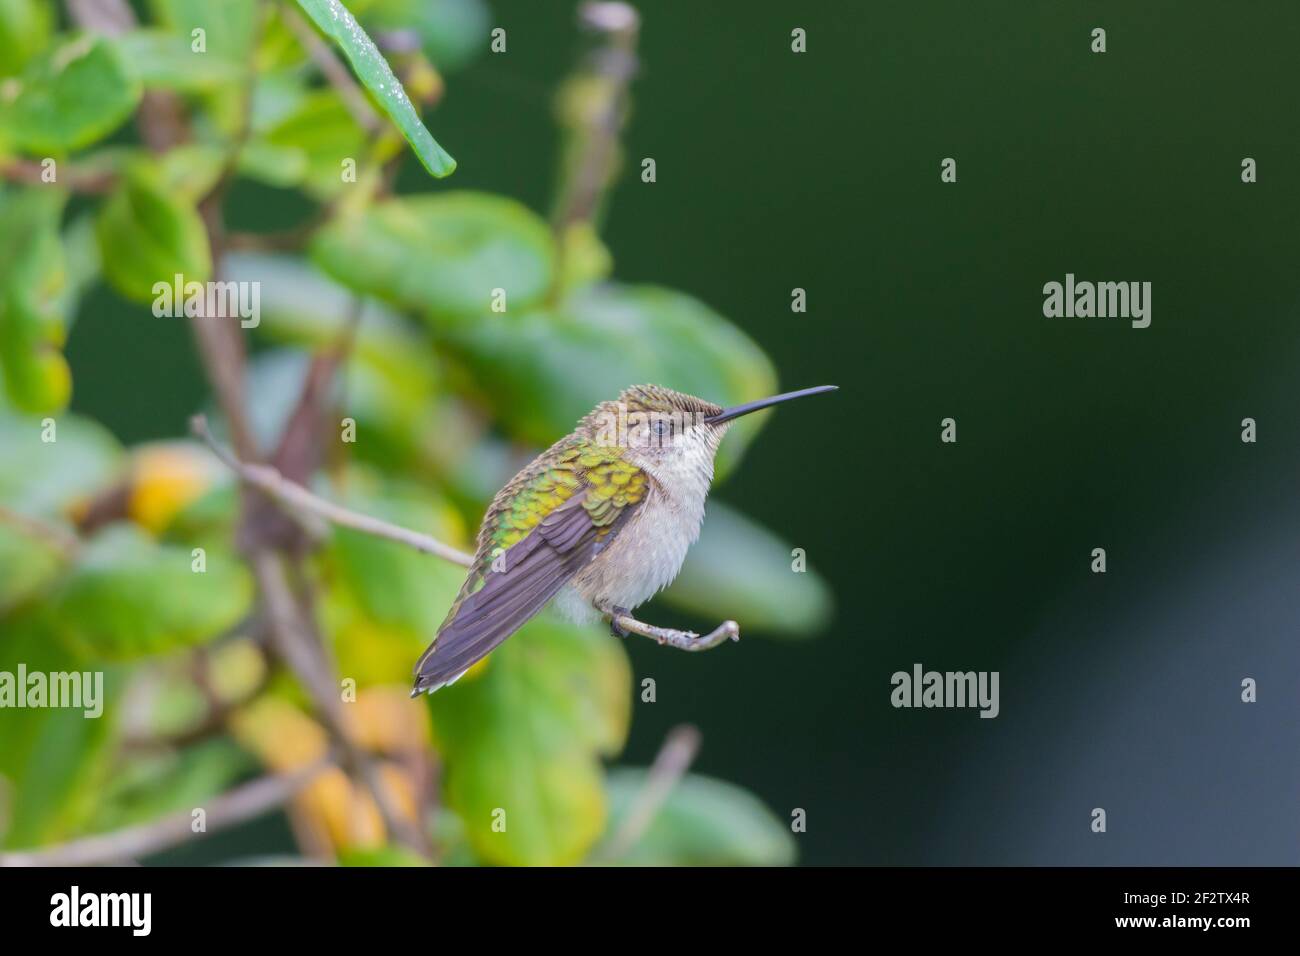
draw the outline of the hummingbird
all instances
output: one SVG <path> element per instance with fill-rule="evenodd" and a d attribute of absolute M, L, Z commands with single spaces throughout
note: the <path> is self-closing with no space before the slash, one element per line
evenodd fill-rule
<path fill-rule="evenodd" d="M 805 388 L 726 408 L 696 397 L 653 384 L 627 387 L 614 401 L 602 401 L 567 434 L 522 469 L 495 495 L 482 521 L 469 574 L 431 644 L 416 662 L 413 695 L 450 685 L 553 600 L 560 613 L 579 624 L 626 614 L 672 582 L 700 531 L 718 447 L 734 419 L 786 401 L 837 389 L 836 385 Z"/>

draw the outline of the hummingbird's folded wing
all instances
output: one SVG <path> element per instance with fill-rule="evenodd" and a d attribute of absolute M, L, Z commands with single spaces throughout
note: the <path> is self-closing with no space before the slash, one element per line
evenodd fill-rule
<path fill-rule="evenodd" d="M 610 496 L 588 486 L 551 511 L 529 532 L 497 557 L 483 574 L 483 586 L 460 599 L 435 640 L 416 665 L 415 691 L 432 691 L 451 682 L 507 638 L 545 605 L 570 579 L 609 544 L 638 505 L 634 503 L 612 508 Z"/>

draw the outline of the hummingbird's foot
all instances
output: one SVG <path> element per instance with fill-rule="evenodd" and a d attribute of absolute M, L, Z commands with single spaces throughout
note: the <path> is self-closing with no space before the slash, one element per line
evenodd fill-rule
<path fill-rule="evenodd" d="M 632 632 L 623 627 L 618 623 L 619 618 L 630 613 L 628 609 L 620 607 L 611 607 L 607 612 L 609 616 L 610 627 L 610 631 L 613 636 L 624 638 L 630 636 Z"/>
<path fill-rule="evenodd" d="M 739 625 L 734 620 L 726 620 L 709 634 L 701 635 L 694 632 L 654 626 L 638 620 L 628 611 L 616 608 L 606 608 L 603 612 L 609 616 L 612 633 L 621 636 L 637 634 L 653 640 L 659 644 L 671 646 L 681 650 L 696 652 L 711 649 L 726 641 L 739 641 L 740 632 Z"/>

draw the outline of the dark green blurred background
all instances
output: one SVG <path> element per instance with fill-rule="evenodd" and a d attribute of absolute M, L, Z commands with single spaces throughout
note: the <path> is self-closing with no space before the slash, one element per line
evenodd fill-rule
<path fill-rule="evenodd" d="M 1294 3 L 1000 3 L 822 4 L 661 1 L 643 4 L 642 65 L 628 137 L 628 174 L 614 192 L 605 231 L 621 279 L 665 284 L 697 296 L 740 325 L 776 360 L 785 387 L 836 382 L 840 395 L 775 414 L 738 473 L 716 491 L 805 550 L 837 590 L 838 620 L 815 641 L 778 643 L 756 637 L 700 657 L 632 645 L 636 675 L 657 678 L 658 703 L 636 705 L 628 761 L 648 763 L 669 726 L 694 721 L 705 734 L 698 769 L 755 789 L 781 816 L 805 808 L 804 863 L 1297 863 L 1300 832 L 1300 593 L 1300 411 L 1295 398 L 1300 339 L 1295 230 L 1300 203 L 1300 6 Z M 493 24 L 508 28 L 509 50 L 455 74 L 430 127 L 461 163 L 452 181 L 438 185 L 407 164 L 407 189 L 491 189 L 548 212 L 557 150 L 550 95 L 581 49 L 571 3 L 495 0 Z M 121 305 L 84 311 L 69 342 L 78 409 L 90 411 L 126 442 L 179 434 L 206 394 L 184 324 L 158 324 Z M 889 676 L 912 666 L 1001 671 L 1001 715 L 892 709 Z M 1041 287 L 1070 271 L 1081 279 L 1151 281 L 1154 321 L 1145 331 L 1108 319 L 1044 319 Z M 274 229 L 302 215 L 277 192 L 240 185 L 232 214 L 244 226 Z M 658 182 L 643 185 L 635 173 L 643 156 L 656 158 Z M 957 419 L 959 444 L 939 443 L 940 419 Z M 1089 573 L 1091 548 L 1107 548 L 1109 573 Z M 1091 808 L 1107 808 L 1109 833 L 1089 833 Z M 1259 421 L 1258 445 L 1239 441 L 1244 416 Z M 1259 681 L 1259 703 L 1239 702 L 1244 676 Z M 790 290 L 807 289 L 808 313 L 790 313 Z M 958 160 L 958 183 L 940 183 L 942 158 Z M 791 28 L 807 30 L 808 53 L 790 53 Z M 1108 52 L 1091 54 L 1089 32 L 1106 28 Z M 1240 182 L 1244 156 L 1258 160 L 1258 183 Z M 671 609 L 651 607 L 646 619 L 687 624 Z"/>

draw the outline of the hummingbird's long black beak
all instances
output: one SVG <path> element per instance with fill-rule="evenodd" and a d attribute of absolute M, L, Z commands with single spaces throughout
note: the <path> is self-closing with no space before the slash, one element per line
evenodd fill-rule
<path fill-rule="evenodd" d="M 837 390 L 838 386 L 830 385 L 812 387 L 768 397 L 725 409 L 718 414 L 705 419 L 706 423 L 713 425 L 720 424 L 750 413 L 790 400 L 808 396 Z"/>

